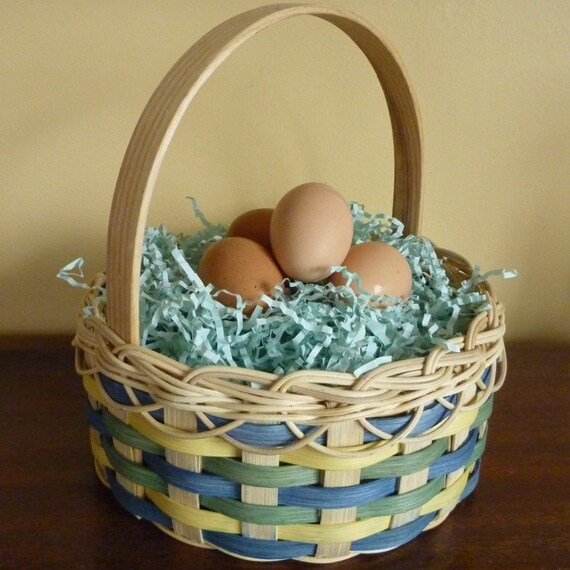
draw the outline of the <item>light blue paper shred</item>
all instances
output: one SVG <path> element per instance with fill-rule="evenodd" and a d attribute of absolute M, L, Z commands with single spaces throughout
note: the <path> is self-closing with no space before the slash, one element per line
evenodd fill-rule
<path fill-rule="evenodd" d="M 490 277 L 512 278 L 517 272 L 510 270 L 497 270 L 482 274 L 476 266 L 472 277 L 454 289 L 430 241 L 418 236 L 403 236 L 404 226 L 399 220 L 384 214 L 369 214 L 358 202 L 350 205 L 354 223 L 354 243 L 377 240 L 393 245 L 406 257 L 412 270 L 413 283 L 411 295 L 407 301 L 377 297 L 361 290 L 359 277 L 342 267 L 333 267 L 357 284 L 362 293 L 358 296 L 348 285 L 336 287 L 329 283 L 286 282 L 277 286 L 272 297 L 262 296 L 265 306 L 258 305 L 249 316 L 244 315 L 245 302 L 236 295 L 236 308 L 226 307 L 217 300 L 211 285 L 203 283 L 197 274 L 199 261 L 206 248 L 226 235 L 227 226 L 209 223 L 192 197 L 194 213 L 204 226 L 200 231 L 191 235 L 173 235 L 163 226 L 146 228 L 144 240 L 140 280 L 140 306 L 141 344 L 189 366 L 218 365 L 239 366 L 282 374 L 309 368 L 363 374 L 383 363 L 424 355 L 438 345 L 454 352 L 459 348 L 449 340 L 465 333 L 472 318 L 487 307 L 485 297 L 478 290 L 478 285 Z M 83 261 L 81 257 L 62 268 L 57 277 L 76 287 L 91 287 L 83 282 Z M 106 300 L 106 290 L 100 287 L 93 303 L 103 307 Z M 379 301 L 391 301 L 385 308 L 375 308 Z M 91 314 L 95 307 L 86 307 L 85 314 Z"/>
<path fill-rule="evenodd" d="M 66 265 L 58 272 L 57 277 L 65 281 L 72 286 L 87 289 L 91 287 L 83 281 L 79 281 L 78 279 L 84 280 L 84 274 L 82 268 L 84 264 L 84 259 L 80 257 L 71 262 Z"/>

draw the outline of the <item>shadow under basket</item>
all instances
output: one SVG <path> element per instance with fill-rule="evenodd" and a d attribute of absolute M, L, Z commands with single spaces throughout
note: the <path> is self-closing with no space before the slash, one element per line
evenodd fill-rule
<path fill-rule="evenodd" d="M 170 535 L 189 544 L 221 550 L 235 557 L 261 561 L 292 559 L 321 563 L 395 548 L 439 524 L 477 485 L 494 395 L 505 378 L 504 310 L 486 282 L 479 286 L 489 302 L 486 310 L 474 317 L 465 335 L 449 341 L 456 349 L 435 348 L 426 356 L 384 364 L 360 376 L 323 370 L 302 370 L 285 376 L 236 367 L 210 366 L 193 369 L 139 345 L 138 310 L 140 252 L 148 205 L 158 167 L 181 116 L 197 90 L 229 54 L 257 32 L 287 18 L 305 14 L 321 17 L 344 31 L 367 56 L 386 94 L 393 127 L 396 169 L 393 212 L 412 234 L 419 230 L 421 150 L 417 115 L 408 84 L 394 55 L 365 20 L 340 8 L 308 5 L 276 5 L 256 9 L 229 20 L 205 36 L 174 65 L 149 102 L 134 133 L 119 176 L 110 218 L 107 272 L 96 276 L 93 284 L 107 287 L 107 303 L 88 317 L 80 317 L 75 341 L 77 364 L 87 395 L 92 450 L 98 476 L 128 512 L 151 522 Z M 451 281 L 458 284 L 473 273 L 470 263 L 455 253 L 437 250 Z M 85 307 L 94 307 L 95 286 L 85 298 Z"/>

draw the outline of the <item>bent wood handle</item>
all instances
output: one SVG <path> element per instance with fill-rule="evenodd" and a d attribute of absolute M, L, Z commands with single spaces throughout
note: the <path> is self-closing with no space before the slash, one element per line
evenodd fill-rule
<path fill-rule="evenodd" d="M 149 205 L 161 163 L 173 136 L 190 102 L 210 76 L 234 51 L 255 34 L 272 25 L 295 16 L 312 15 L 328 21 L 346 33 L 362 51 L 371 64 L 382 86 L 387 102 L 393 133 L 395 168 L 394 184 L 393 215 L 403 221 L 408 233 L 418 233 L 420 220 L 421 162 L 421 136 L 417 110 L 411 91 L 402 69 L 394 54 L 368 23 L 353 13 L 334 7 L 307 4 L 303 5 L 283 4 L 262 7 L 241 14 L 219 25 L 204 36 L 188 50 L 168 72 L 150 99 L 136 126 L 125 154 L 116 185 L 109 219 L 107 260 L 108 324 L 127 343 L 139 344 L 139 281 L 142 247 Z"/>

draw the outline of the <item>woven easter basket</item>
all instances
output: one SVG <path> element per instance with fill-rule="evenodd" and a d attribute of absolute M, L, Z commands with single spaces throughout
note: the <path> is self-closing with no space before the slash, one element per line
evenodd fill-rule
<path fill-rule="evenodd" d="M 134 132 L 119 175 L 110 216 L 107 271 L 95 277 L 94 285 L 106 285 L 108 300 L 94 315 L 80 318 L 76 337 L 77 367 L 88 395 L 91 443 L 97 474 L 125 509 L 188 544 L 218 549 L 237 557 L 264 561 L 288 559 L 324 562 L 395 548 L 440 523 L 477 484 L 494 392 L 501 386 L 505 375 L 503 307 L 485 282 L 480 286 L 488 300 L 488 309 L 474 318 L 465 335 L 451 340 L 457 351 L 436 348 L 426 356 L 384 364 L 360 376 L 323 370 L 304 370 L 283 376 L 238 367 L 208 366 L 192 369 L 140 345 L 138 316 L 141 251 L 148 206 L 162 158 L 187 106 L 208 77 L 233 51 L 260 30 L 296 15 L 316 15 L 343 30 L 360 48 L 373 67 L 386 96 L 393 130 L 395 163 L 394 214 L 412 234 L 419 230 L 421 156 L 420 131 L 415 104 L 399 63 L 369 23 L 343 9 L 309 5 L 274 5 L 252 10 L 223 23 L 198 41 L 172 68 L 152 96 Z M 472 275 L 470 264 L 454 252 L 438 250 L 450 279 L 456 284 Z M 86 297 L 85 306 L 94 306 L 95 287 Z"/>

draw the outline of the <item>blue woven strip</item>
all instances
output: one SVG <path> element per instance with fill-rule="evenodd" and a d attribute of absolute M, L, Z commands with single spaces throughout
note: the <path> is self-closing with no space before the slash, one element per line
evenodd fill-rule
<path fill-rule="evenodd" d="M 98 374 L 102 385 L 107 394 L 111 399 L 119 404 L 126 405 L 132 405 L 132 402 L 127 392 L 122 384 L 102 374 Z M 142 404 L 145 405 L 153 404 L 155 402 L 147 392 L 136 389 L 133 389 L 134 393 Z M 150 414 L 157 420 L 163 422 L 164 420 L 164 413 L 162 409 L 150 412 Z"/>
<path fill-rule="evenodd" d="M 203 531 L 203 537 L 206 541 L 219 548 L 235 555 L 265 560 L 282 560 L 307 556 L 314 556 L 316 550 L 316 546 L 311 544 L 291 541 L 278 541 L 257 539 L 245 537 L 240 535 L 209 531 Z"/>
<path fill-rule="evenodd" d="M 106 470 L 107 478 L 110 484 L 112 493 L 119 504 L 128 512 L 135 516 L 151 522 L 160 524 L 167 527 L 172 528 L 172 523 L 171 519 L 152 503 L 133 495 L 124 489 L 117 481 L 114 472 L 110 470 Z"/>
<path fill-rule="evenodd" d="M 285 424 L 264 425 L 245 423 L 227 433 L 237 441 L 250 445 L 262 447 L 275 447 L 287 445 L 296 442 L 297 438 Z M 420 434 L 436 425 L 450 415 L 451 410 L 439 403 L 437 403 L 425 409 L 417 424 L 411 432 L 412 436 Z M 414 418 L 410 413 L 401 416 L 369 420 L 371 425 L 375 428 L 390 434 L 395 434 L 407 425 Z M 131 405 L 132 403 L 123 385 L 100 373 L 100 379 L 105 390 L 110 397 L 119 404 Z M 143 404 L 152 404 L 153 400 L 146 392 L 134 389 L 135 393 Z M 216 417 L 209 417 L 210 421 L 217 427 L 226 425 L 230 421 Z M 364 443 L 374 442 L 380 439 L 375 434 L 364 431 Z M 315 426 L 298 425 L 299 429 L 308 437 L 316 428 Z M 163 410 L 157 410 L 150 413 L 157 421 L 163 421 Z M 483 383 L 488 384 L 491 370 L 487 367 L 482 376 Z M 453 395 L 446 399 L 452 406 L 456 401 L 457 395 Z M 200 421 L 198 425 L 199 431 L 207 431 L 208 427 Z M 321 444 L 325 444 L 325 436 L 320 436 L 316 441 Z"/>
<path fill-rule="evenodd" d="M 382 478 L 358 485 L 343 487 L 323 487 L 316 485 L 279 489 L 279 505 L 319 508 L 346 508 L 360 506 L 381 498 L 389 496 L 396 492 L 396 478 Z"/>
<path fill-rule="evenodd" d="M 360 552 L 369 551 L 373 551 L 396 548 L 410 541 L 420 534 L 425 528 L 435 517 L 435 513 L 430 513 L 402 526 L 387 530 L 356 541 L 352 542 L 351 550 Z"/>
<path fill-rule="evenodd" d="M 472 429 L 467 440 L 455 451 L 446 453 L 432 463 L 429 469 L 429 479 L 436 478 L 450 473 L 465 466 L 474 449 L 477 439 L 479 433 L 478 429 Z"/>
<path fill-rule="evenodd" d="M 277 447 L 294 443 L 299 440 L 290 430 L 286 424 L 271 424 L 265 425 L 250 423 L 244 423 L 226 433 L 237 441 L 251 445 L 262 447 Z M 296 425 L 304 435 L 308 436 L 318 429 L 318 426 Z M 222 418 L 212 416 L 208 419 L 217 427 L 224 426 L 231 422 Z M 203 422 L 198 421 L 198 431 L 208 431 L 208 427 Z M 319 443 L 324 444 L 326 439 L 323 435 L 314 440 Z"/>
<path fill-rule="evenodd" d="M 91 405 L 87 404 L 87 418 L 90 425 L 99 433 L 104 436 L 110 436 L 108 429 L 104 422 L 101 412 L 91 407 Z"/>
<path fill-rule="evenodd" d="M 241 495 L 240 485 L 227 480 L 220 476 L 203 473 L 195 473 L 170 464 L 166 461 L 164 457 L 150 453 L 144 452 L 143 455 L 144 462 L 148 465 L 168 483 L 184 490 L 194 493 L 214 497 L 234 499 L 239 500 Z"/>
<path fill-rule="evenodd" d="M 290 541 L 277 541 L 248 538 L 238 535 L 209 531 L 203 531 L 204 539 L 219 548 L 236 555 L 266 560 L 281 560 L 315 555 L 316 551 L 315 545 Z M 410 541 L 422 532 L 425 528 L 435 517 L 435 513 L 430 513 L 412 522 L 397 528 L 387 530 L 353 542 L 351 547 L 352 551 L 362 552 L 389 549 L 398 547 Z"/>
<path fill-rule="evenodd" d="M 251 445 L 262 447 L 276 447 L 295 443 L 298 439 L 285 424 L 264 425 L 249 423 L 245 423 L 235 428 L 226 433 L 237 441 Z M 438 403 L 425 410 L 416 425 L 411 432 L 411 436 L 420 434 L 436 425 L 451 414 L 451 410 Z M 413 419 L 411 413 L 400 416 L 370 420 L 370 424 L 375 428 L 390 434 L 395 434 L 407 425 Z M 363 437 L 364 444 L 378 441 L 379 437 L 365 429 Z M 226 425 L 230 421 L 216 417 L 209 417 L 210 421 L 217 427 Z M 313 426 L 296 425 L 307 437 L 317 428 Z M 316 442 L 324 445 L 326 440 L 324 435 L 316 438 Z M 206 431 L 209 429 L 200 421 L 198 431 Z M 455 404 L 456 396 L 452 395 L 448 400 L 451 404 Z"/>

